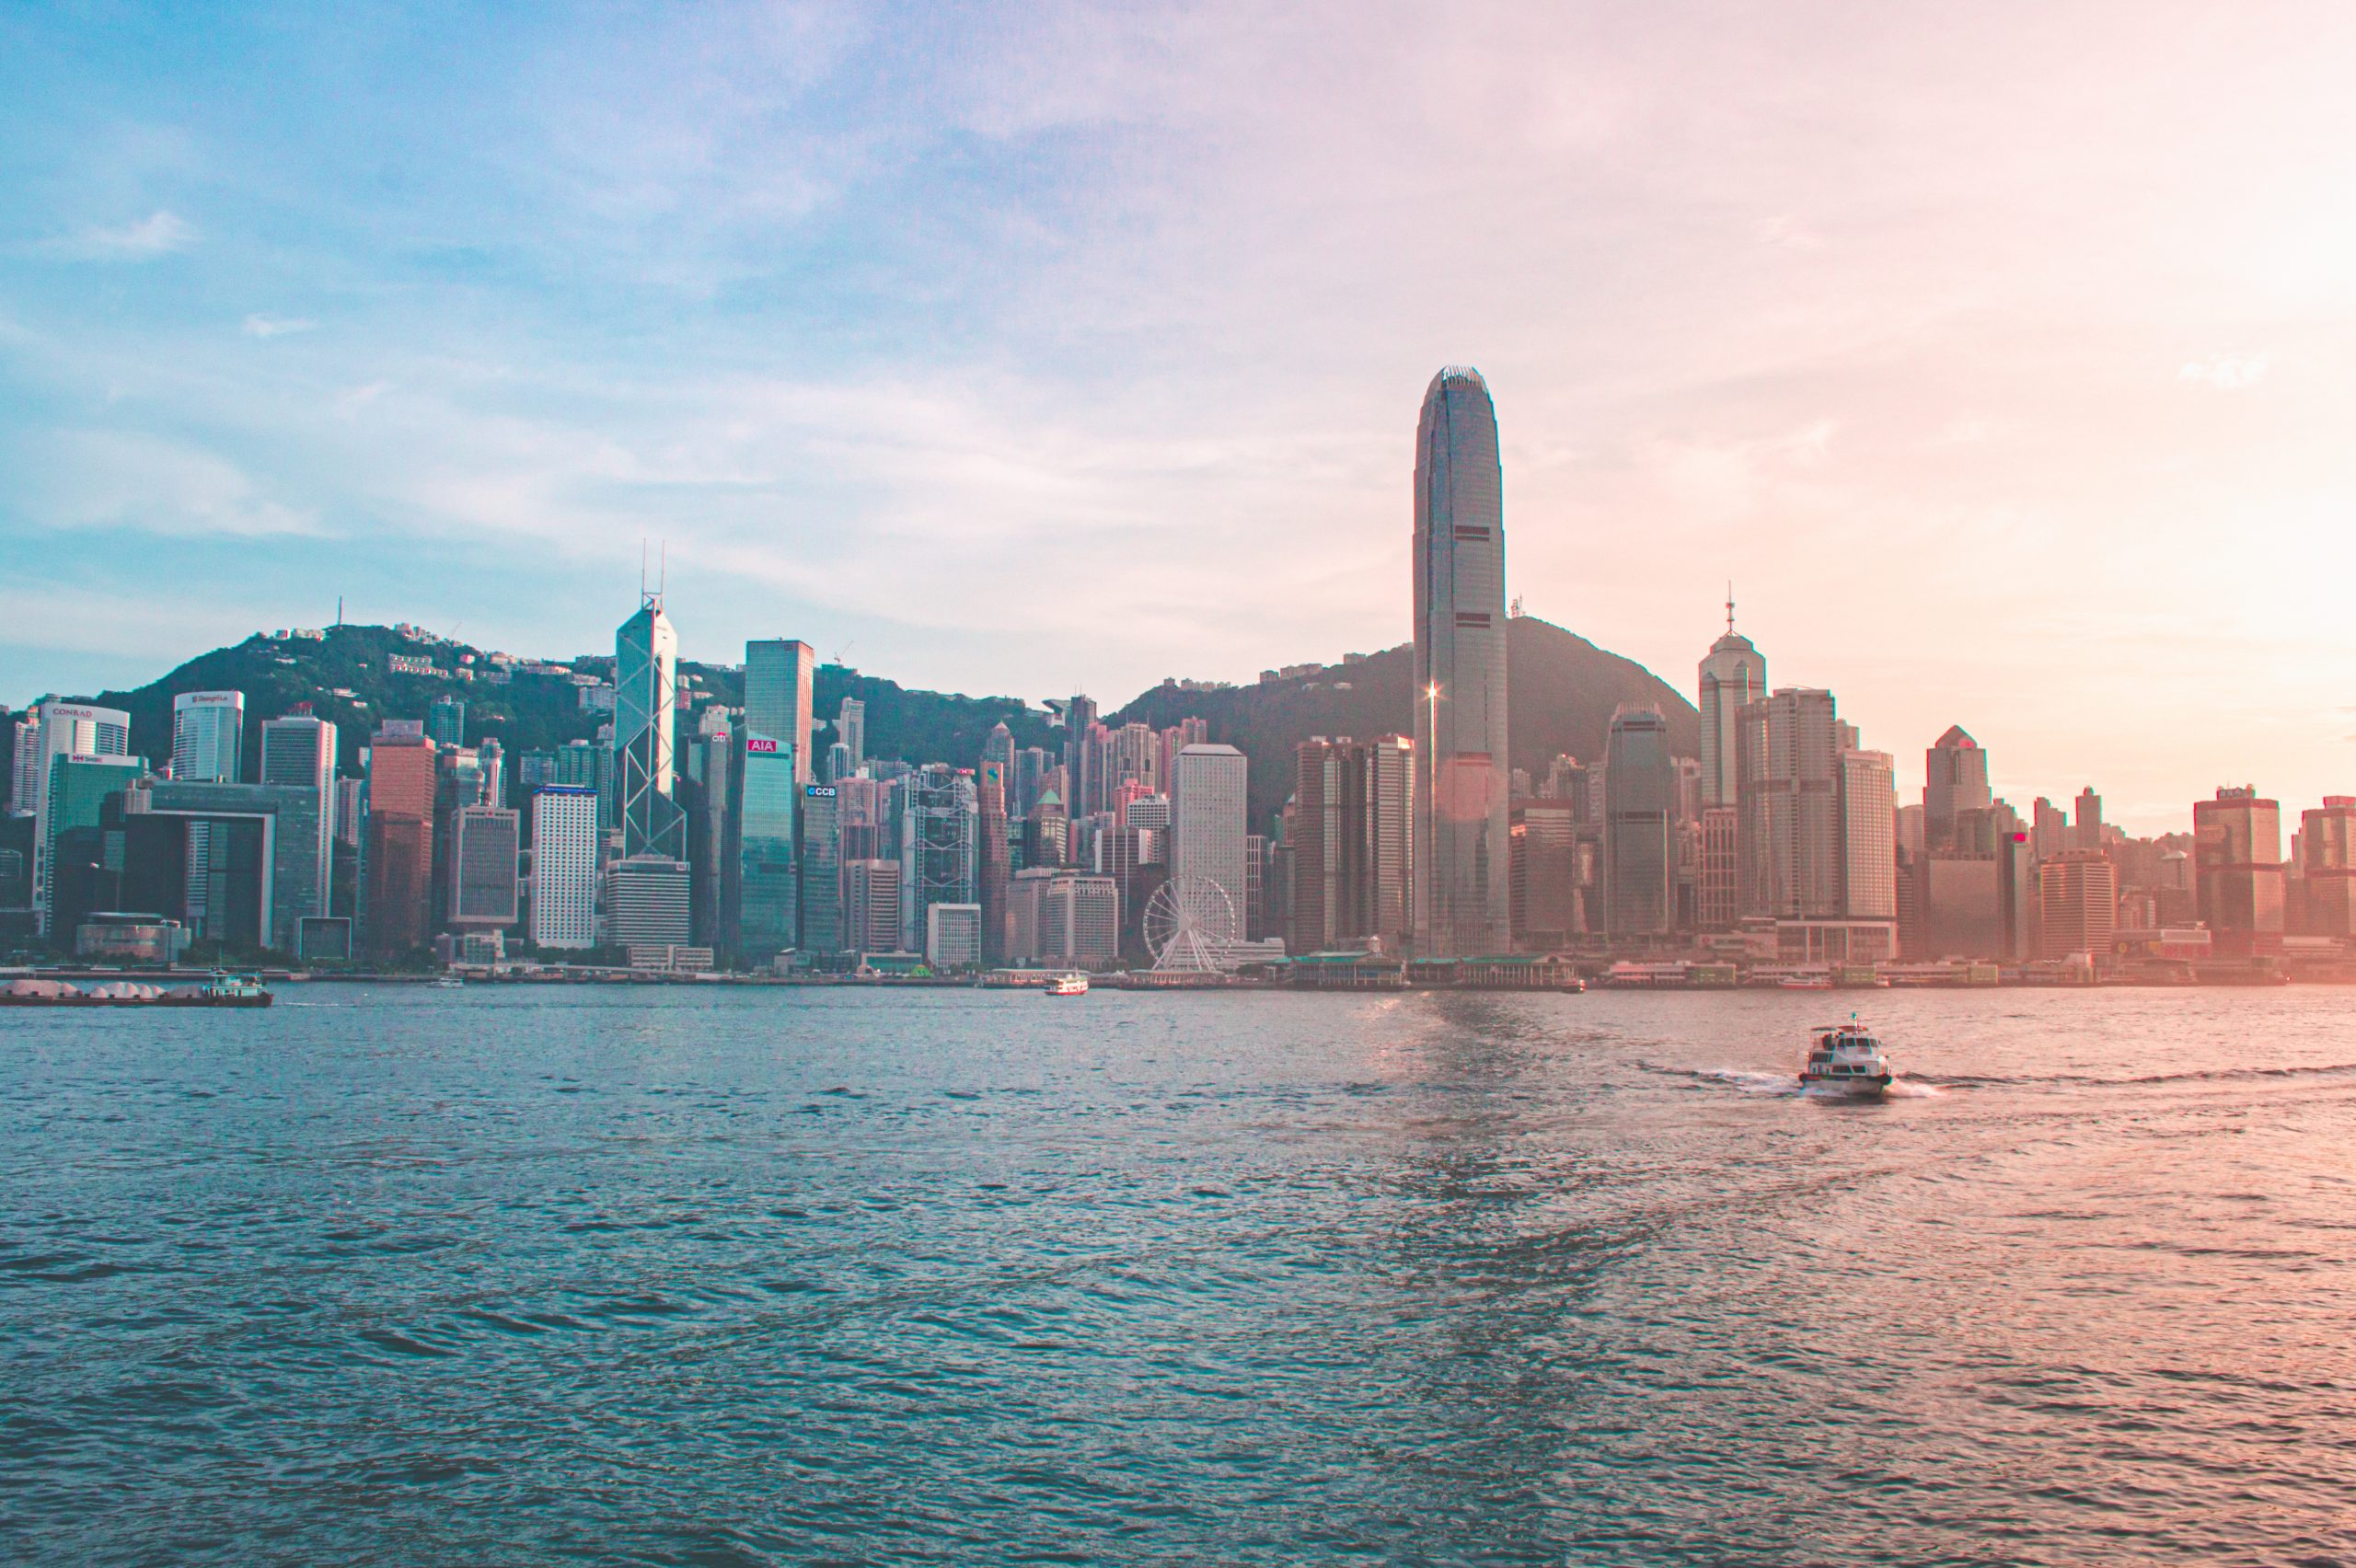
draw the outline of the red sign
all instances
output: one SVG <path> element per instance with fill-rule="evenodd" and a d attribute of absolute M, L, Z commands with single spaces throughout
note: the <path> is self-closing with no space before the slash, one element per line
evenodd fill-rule
<path fill-rule="evenodd" d="M 774 740 L 748 736 L 746 743 L 746 751 L 751 754 L 776 754 L 779 749 L 779 743 Z"/>

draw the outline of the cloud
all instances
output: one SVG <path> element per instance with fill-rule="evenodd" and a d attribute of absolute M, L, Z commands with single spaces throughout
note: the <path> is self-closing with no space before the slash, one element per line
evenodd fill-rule
<path fill-rule="evenodd" d="M 2224 356 L 2204 361 L 2189 362 L 2178 367 L 2178 380 L 2200 383 L 2225 392 L 2245 390 L 2258 384 L 2267 374 L 2270 362 L 2266 355 L 2239 357 Z"/>
<path fill-rule="evenodd" d="M 159 210 L 147 217 L 120 226 L 89 228 L 53 248 L 61 253 L 88 259 L 142 261 L 187 249 L 196 243 L 199 236 L 195 225 L 169 212 Z"/>
<path fill-rule="evenodd" d="M 247 335 L 262 339 L 268 339 L 314 330 L 318 324 L 311 319 L 276 317 L 256 312 L 245 317 L 242 329 Z"/>
<path fill-rule="evenodd" d="M 41 444 L 23 466 L 22 514 L 34 524 L 64 528 L 124 528 L 165 535 L 249 537 L 318 533 L 317 514 L 265 496 L 243 469 L 205 449 L 167 438 L 143 433 L 109 431 L 64 431 Z"/>

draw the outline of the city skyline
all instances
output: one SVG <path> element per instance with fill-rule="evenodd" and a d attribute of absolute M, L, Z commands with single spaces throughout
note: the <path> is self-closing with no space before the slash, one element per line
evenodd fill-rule
<path fill-rule="evenodd" d="M 1777 672 L 1842 693 L 1842 706 L 1900 760 L 1953 722 L 1982 736 L 2021 800 L 2095 782 L 2118 821 L 2149 831 L 2222 781 L 2310 801 L 2342 789 L 2355 730 L 2330 674 L 2347 651 L 2327 588 L 2356 488 L 2335 374 L 2350 335 L 2344 108 L 2328 80 L 2352 18 L 2327 6 L 2284 6 L 2228 29 L 2193 7 L 2041 9 L 2035 61 L 2108 63 L 2097 107 L 2072 65 L 2025 65 L 2004 32 L 1814 9 L 1712 20 L 1692 7 L 1565 24 L 1504 13 L 1471 17 L 1437 59 L 1414 26 L 1344 29 L 1312 11 L 1257 29 L 1185 19 L 982 14 L 900 29 L 888 11 L 702 12 L 583 31 L 430 14 L 414 26 L 17 13 L 0 110 L 26 199 L 0 224 L 0 605 L 12 698 L 133 683 L 259 625 L 421 618 L 544 654 L 598 648 L 606 591 L 647 536 L 671 540 L 671 594 L 722 649 L 781 629 L 936 689 L 1142 690 L 1164 674 L 1248 680 L 1253 671 L 1403 641 L 1397 389 L 1462 359 L 1480 364 L 1512 409 L 1503 459 L 1518 523 L 1515 586 L 1533 612 L 1683 686 L 1730 575 Z M 1051 626 L 1007 609 L 1043 550 L 1091 584 Z M 312 83 L 297 139 L 243 75 Z M 1453 109 L 1465 94 L 1491 106 L 1477 126 Z"/>

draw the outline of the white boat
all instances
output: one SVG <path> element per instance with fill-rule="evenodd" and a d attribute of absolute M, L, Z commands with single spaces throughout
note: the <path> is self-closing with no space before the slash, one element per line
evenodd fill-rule
<path fill-rule="evenodd" d="M 429 983 L 432 989 L 463 989 L 463 978 L 456 975 L 445 974 L 435 978 Z"/>
<path fill-rule="evenodd" d="M 1877 1038 L 1853 1017 L 1848 1023 L 1813 1029 L 1809 1054 L 1797 1079 L 1802 1089 L 1860 1098 L 1884 1098 L 1896 1077 Z"/>
<path fill-rule="evenodd" d="M 1089 983 L 1085 974 L 1074 972 L 1058 974 L 1051 978 L 1045 989 L 1045 995 L 1052 997 L 1085 996 L 1089 989 Z"/>

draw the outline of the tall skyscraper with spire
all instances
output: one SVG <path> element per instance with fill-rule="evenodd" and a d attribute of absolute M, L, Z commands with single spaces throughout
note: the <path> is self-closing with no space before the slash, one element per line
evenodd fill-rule
<path fill-rule="evenodd" d="M 642 590 L 641 608 L 618 629 L 613 747 L 618 785 L 618 809 L 624 858 L 653 855 L 684 862 L 686 856 L 685 815 L 674 797 L 677 638 L 664 610 L 661 590 Z"/>
<path fill-rule="evenodd" d="M 1433 377 L 1423 401 L 1417 438 L 1414 547 L 1415 759 L 1425 773 L 1415 791 L 1415 945 L 1418 957 L 1444 958 L 1510 951 L 1507 642 L 1501 467 L 1495 409 L 1483 376 L 1470 367 L 1448 367 Z"/>
<path fill-rule="evenodd" d="M 1728 584 L 1726 633 L 1714 643 L 1699 668 L 1700 754 L 1703 808 L 1736 806 L 1740 788 L 1737 759 L 1737 715 L 1742 707 L 1767 696 L 1765 661 L 1750 640 L 1734 631 L 1734 597 Z"/>

